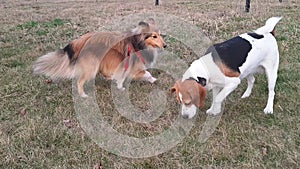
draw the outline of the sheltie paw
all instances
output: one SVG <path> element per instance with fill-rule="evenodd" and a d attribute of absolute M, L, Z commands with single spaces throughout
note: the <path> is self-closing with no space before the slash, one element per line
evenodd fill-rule
<path fill-rule="evenodd" d="M 151 76 L 151 77 L 147 79 L 150 83 L 155 83 L 153 82 L 157 81 L 157 79 Z"/>
<path fill-rule="evenodd" d="M 141 80 L 143 81 L 147 81 L 151 83 L 154 83 L 157 79 L 152 76 L 150 72 L 146 71 L 146 72 L 142 78 Z"/>
<path fill-rule="evenodd" d="M 84 93 L 80 95 L 82 98 L 87 98 L 88 96 L 88 95 Z"/>
<path fill-rule="evenodd" d="M 124 88 L 122 84 L 121 85 L 119 84 L 118 83 L 117 87 L 119 90 L 124 91 L 125 90 L 125 86 Z"/>

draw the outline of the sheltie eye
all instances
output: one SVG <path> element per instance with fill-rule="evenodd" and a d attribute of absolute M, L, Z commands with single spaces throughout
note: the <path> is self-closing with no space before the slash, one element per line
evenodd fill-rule
<path fill-rule="evenodd" d="M 156 38 L 158 37 L 155 35 L 151 37 Z"/>

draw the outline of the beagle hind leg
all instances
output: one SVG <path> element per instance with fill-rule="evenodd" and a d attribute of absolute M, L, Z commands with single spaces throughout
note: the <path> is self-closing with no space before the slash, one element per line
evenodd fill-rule
<path fill-rule="evenodd" d="M 262 65 L 265 70 L 266 76 L 267 76 L 268 86 L 268 99 L 267 104 L 264 110 L 264 113 L 267 114 L 273 114 L 273 108 L 275 92 L 274 90 L 275 88 L 277 77 L 279 62 L 279 55 L 278 48 L 274 55 L 270 55 L 269 59 L 264 63 Z"/>
<path fill-rule="evenodd" d="M 252 73 L 251 75 L 249 75 L 246 77 L 248 86 L 247 87 L 246 91 L 244 93 L 241 98 L 244 98 L 249 97 L 252 91 L 253 86 L 255 81 L 255 79 Z"/>
<path fill-rule="evenodd" d="M 270 68 L 265 68 L 268 81 L 268 99 L 267 104 L 264 110 L 264 113 L 267 114 L 273 114 L 273 108 L 275 92 L 274 90 L 277 78 L 277 68 L 274 69 Z"/>

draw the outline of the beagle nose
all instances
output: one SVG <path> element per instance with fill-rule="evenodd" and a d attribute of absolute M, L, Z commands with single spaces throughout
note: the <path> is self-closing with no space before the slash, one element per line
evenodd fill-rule
<path fill-rule="evenodd" d="M 163 48 L 166 48 L 168 46 L 165 44 L 164 43 Z"/>
<path fill-rule="evenodd" d="M 186 114 L 181 116 L 185 119 L 188 119 L 189 116 Z"/>

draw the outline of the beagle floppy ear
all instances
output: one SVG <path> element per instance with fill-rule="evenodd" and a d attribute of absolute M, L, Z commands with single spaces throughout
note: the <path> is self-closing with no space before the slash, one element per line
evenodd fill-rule
<path fill-rule="evenodd" d="M 203 107 L 205 102 L 206 96 L 206 90 L 203 86 L 199 85 L 198 84 L 198 89 L 200 100 L 198 107 L 201 108 Z"/>
<path fill-rule="evenodd" d="M 181 103 L 181 101 L 179 97 L 179 89 L 178 80 L 170 90 L 170 94 L 174 93 L 175 91 L 176 93 L 176 98 L 179 103 Z"/>
<path fill-rule="evenodd" d="M 174 93 L 177 89 L 176 90 L 175 84 L 170 90 L 170 94 Z"/>
<path fill-rule="evenodd" d="M 170 94 L 174 93 L 175 91 L 176 93 L 176 95 L 179 89 L 177 81 L 170 90 Z"/>

